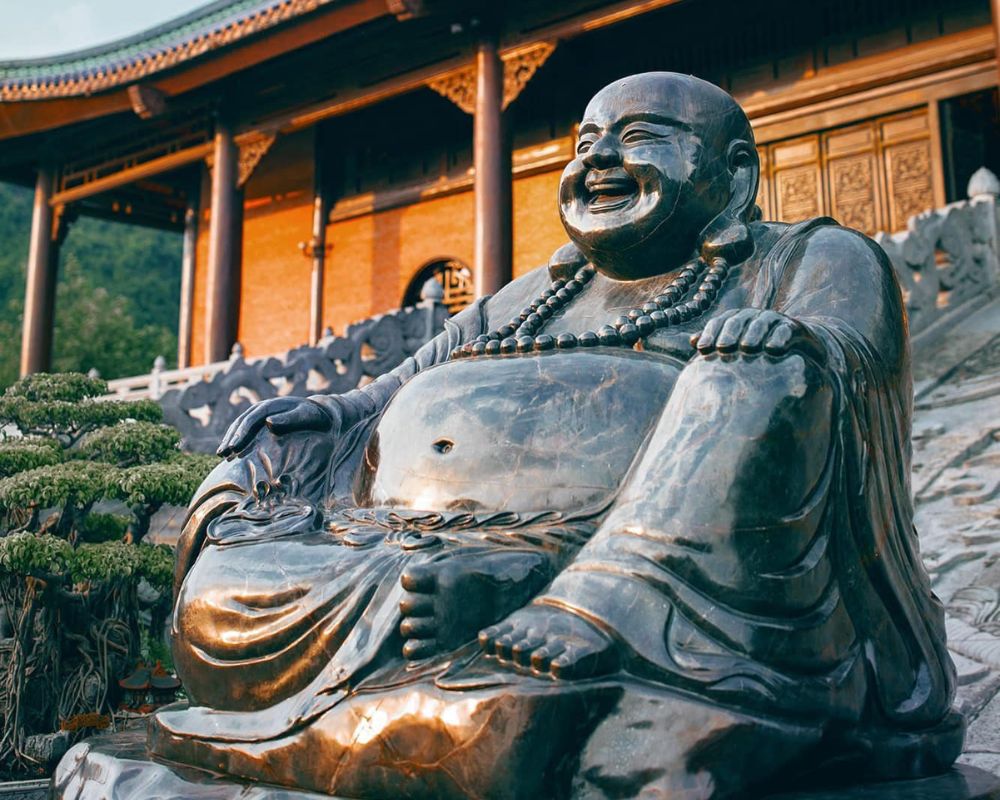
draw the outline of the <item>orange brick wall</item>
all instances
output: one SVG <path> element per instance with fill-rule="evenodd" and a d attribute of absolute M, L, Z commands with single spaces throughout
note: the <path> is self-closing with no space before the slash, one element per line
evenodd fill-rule
<path fill-rule="evenodd" d="M 453 257 L 471 266 L 473 262 L 474 209 L 472 191 L 460 193 L 333 223 L 327 228 L 327 242 L 331 247 L 324 284 L 324 325 L 331 325 L 339 334 L 352 322 L 399 307 L 410 280 L 428 262 Z M 514 183 L 514 273 L 516 277 L 546 262 L 553 251 L 566 241 L 556 207 L 559 169 L 518 179 Z"/>
<path fill-rule="evenodd" d="M 244 190 L 243 250 L 238 336 L 247 356 L 260 356 L 279 352 L 307 343 L 312 262 L 297 246 L 311 237 L 314 187 L 312 130 L 289 135 L 280 136 L 253 173 Z"/>
<path fill-rule="evenodd" d="M 245 187 L 242 270 L 238 336 L 248 357 L 283 351 L 307 342 L 311 260 L 302 255 L 296 244 L 310 238 L 313 188 L 312 133 L 308 132 L 278 138 Z M 325 276 L 323 325 L 342 333 L 348 324 L 398 307 L 412 277 L 428 262 L 451 257 L 473 265 L 474 195 L 469 191 L 330 224 L 327 229 L 328 257 Z M 546 262 L 553 251 L 566 241 L 556 206 L 559 169 L 517 179 L 514 183 L 514 273 L 516 277 Z M 205 210 L 200 217 L 192 326 L 192 364 L 203 364 L 209 215 Z M 207 178 L 202 197 L 211 197 Z"/>

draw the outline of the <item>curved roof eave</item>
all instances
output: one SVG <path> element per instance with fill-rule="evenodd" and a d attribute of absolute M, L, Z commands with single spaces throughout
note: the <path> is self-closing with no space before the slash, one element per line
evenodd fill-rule
<path fill-rule="evenodd" d="M 249 37 L 339 0 L 215 0 L 206 6 L 145 31 L 107 44 L 52 57 L 0 62 L 0 102 L 35 100 L 80 96 L 115 88 L 177 66 L 202 55 L 228 47 Z"/>

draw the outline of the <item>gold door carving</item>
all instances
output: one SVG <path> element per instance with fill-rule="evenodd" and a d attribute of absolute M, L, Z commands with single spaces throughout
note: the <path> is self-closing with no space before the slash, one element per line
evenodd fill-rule
<path fill-rule="evenodd" d="M 758 200 L 765 218 L 793 222 L 819 215 L 830 215 L 845 225 L 869 233 L 904 229 L 910 217 L 935 206 L 933 171 L 941 168 L 934 156 L 927 107 L 912 111 L 880 118 L 846 128 L 824 131 L 759 147 L 762 174 Z"/>

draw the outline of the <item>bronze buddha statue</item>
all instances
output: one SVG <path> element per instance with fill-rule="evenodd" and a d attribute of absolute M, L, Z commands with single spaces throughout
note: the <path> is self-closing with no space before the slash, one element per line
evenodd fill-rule
<path fill-rule="evenodd" d="M 920 562 L 909 489 L 912 390 L 905 315 L 898 286 L 884 253 L 866 237 L 823 217 L 792 225 L 760 221 L 755 201 L 760 169 L 748 118 L 727 93 L 694 77 L 651 72 L 616 81 L 597 94 L 585 110 L 576 154 L 563 173 L 558 204 L 570 241 L 551 261 L 448 320 L 445 331 L 390 374 L 346 395 L 266 400 L 237 420 L 219 449 L 226 458 L 197 492 L 179 545 L 173 625 L 175 661 L 191 706 L 159 713 L 150 730 L 150 751 L 159 758 L 265 783 L 354 798 L 443 798 L 758 797 L 823 769 L 848 769 L 856 778 L 907 779 L 944 771 L 960 752 L 964 725 L 950 710 L 956 676 L 945 647 L 943 615 Z"/>

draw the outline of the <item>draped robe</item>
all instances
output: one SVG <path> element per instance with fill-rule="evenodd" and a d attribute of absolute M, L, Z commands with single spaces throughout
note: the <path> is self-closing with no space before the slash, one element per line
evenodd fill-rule
<path fill-rule="evenodd" d="M 796 225 L 754 224 L 755 251 L 710 314 L 732 307 L 771 308 L 805 324 L 821 340 L 827 356 L 700 357 L 685 342 L 706 320 L 646 340 L 648 354 L 681 364 L 659 401 L 665 410 L 625 471 L 610 503 L 598 508 L 470 513 L 357 508 L 350 492 L 366 444 L 391 398 L 415 375 L 446 360 L 453 347 L 501 324 L 545 285 L 545 270 L 530 274 L 446 323 L 446 331 L 389 375 L 344 396 L 318 398 L 339 421 L 339 438 L 328 440 L 306 433 L 259 441 L 251 452 L 220 466 L 198 491 L 179 547 L 175 625 L 177 665 L 192 697 L 192 709 L 160 714 L 158 748 L 169 758 L 193 757 L 193 740 L 212 743 L 202 765 L 217 767 L 226 748 L 286 742 L 353 697 L 423 682 L 453 702 L 494 685 L 508 692 L 535 692 L 540 679 L 516 674 L 479 655 L 474 642 L 408 670 L 399 653 L 399 574 L 411 558 L 427 558 L 418 533 L 432 531 L 454 544 L 536 548 L 553 553 L 562 571 L 532 603 L 582 616 L 609 634 L 623 653 L 624 675 L 676 698 L 697 697 L 760 720 L 786 719 L 821 732 L 833 725 L 855 730 L 918 732 L 935 728 L 946 716 L 954 693 L 954 669 L 945 649 L 942 611 L 920 563 L 909 490 L 911 389 L 906 324 L 899 290 L 885 257 L 868 239 L 822 219 Z M 242 775 L 252 769 L 233 755 L 227 767 Z M 761 479 L 770 470 L 792 489 Z"/>

